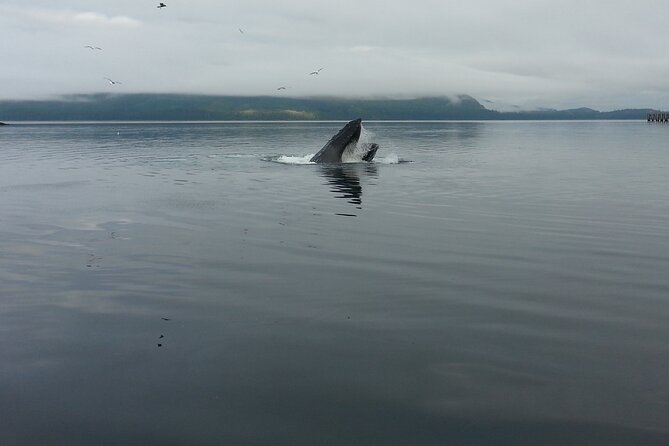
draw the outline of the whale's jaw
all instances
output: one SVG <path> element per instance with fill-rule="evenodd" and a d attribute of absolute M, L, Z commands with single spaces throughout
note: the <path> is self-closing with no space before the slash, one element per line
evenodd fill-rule
<path fill-rule="evenodd" d="M 372 161 L 379 147 L 377 143 L 372 143 L 365 146 L 365 153 L 362 157 L 362 160 L 368 162 Z"/>

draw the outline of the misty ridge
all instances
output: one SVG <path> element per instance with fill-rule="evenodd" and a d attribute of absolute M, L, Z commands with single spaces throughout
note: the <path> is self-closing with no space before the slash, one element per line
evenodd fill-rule
<path fill-rule="evenodd" d="M 219 96 L 176 94 L 80 94 L 45 100 L 0 100 L 0 119 L 7 121 L 205 121 L 320 120 L 348 120 L 358 116 L 368 120 L 576 120 L 611 119 L 643 119 L 654 109 L 628 109 L 604 112 L 585 107 L 565 110 L 545 109 L 521 111 L 496 111 L 493 103 L 487 108 L 474 98 L 468 95 L 417 98 L 413 99 L 352 99 L 329 97 L 296 98 L 264 96 Z"/>

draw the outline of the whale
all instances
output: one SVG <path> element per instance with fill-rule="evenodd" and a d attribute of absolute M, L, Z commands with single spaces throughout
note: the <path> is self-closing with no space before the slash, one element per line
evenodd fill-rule
<path fill-rule="evenodd" d="M 343 158 L 348 156 L 348 160 L 369 162 L 372 161 L 379 147 L 376 143 L 368 143 L 358 144 L 362 129 L 362 120 L 359 118 L 349 122 L 323 146 L 324 147 L 310 159 L 310 162 L 321 164 L 330 163 L 343 163 Z"/>

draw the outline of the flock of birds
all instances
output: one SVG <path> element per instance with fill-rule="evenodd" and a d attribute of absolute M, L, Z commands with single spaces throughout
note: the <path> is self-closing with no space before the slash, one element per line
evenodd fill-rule
<path fill-rule="evenodd" d="M 92 51 L 102 51 L 101 47 L 90 44 L 83 46 Z M 112 78 L 105 77 L 109 84 L 113 86 L 118 85 L 122 85 L 122 82 L 111 79 Z M 324 68 L 322 67 L 309 73 L 310 76 L 319 75 Z M 167 7 L 167 4 L 160 1 L 156 8 L 161 9 Z M 286 90 L 291 87 L 285 86 L 280 86 L 275 90 L 280 91 Z M 241 28 L 237 28 L 241 34 L 245 34 L 244 30 Z"/>

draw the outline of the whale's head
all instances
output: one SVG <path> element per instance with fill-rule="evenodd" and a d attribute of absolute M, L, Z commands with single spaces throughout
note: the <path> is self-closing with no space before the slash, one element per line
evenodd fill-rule
<path fill-rule="evenodd" d="M 311 158 L 310 162 L 321 163 L 340 163 L 345 152 L 348 154 L 355 152 L 359 156 L 358 160 L 371 161 L 378 149 L 378 144 L 366 144 L 358 145 L 362 130 L 362 120 L 359 118 L 348 122 L 336 135 L 332 137 L 320 151 Z"/>

